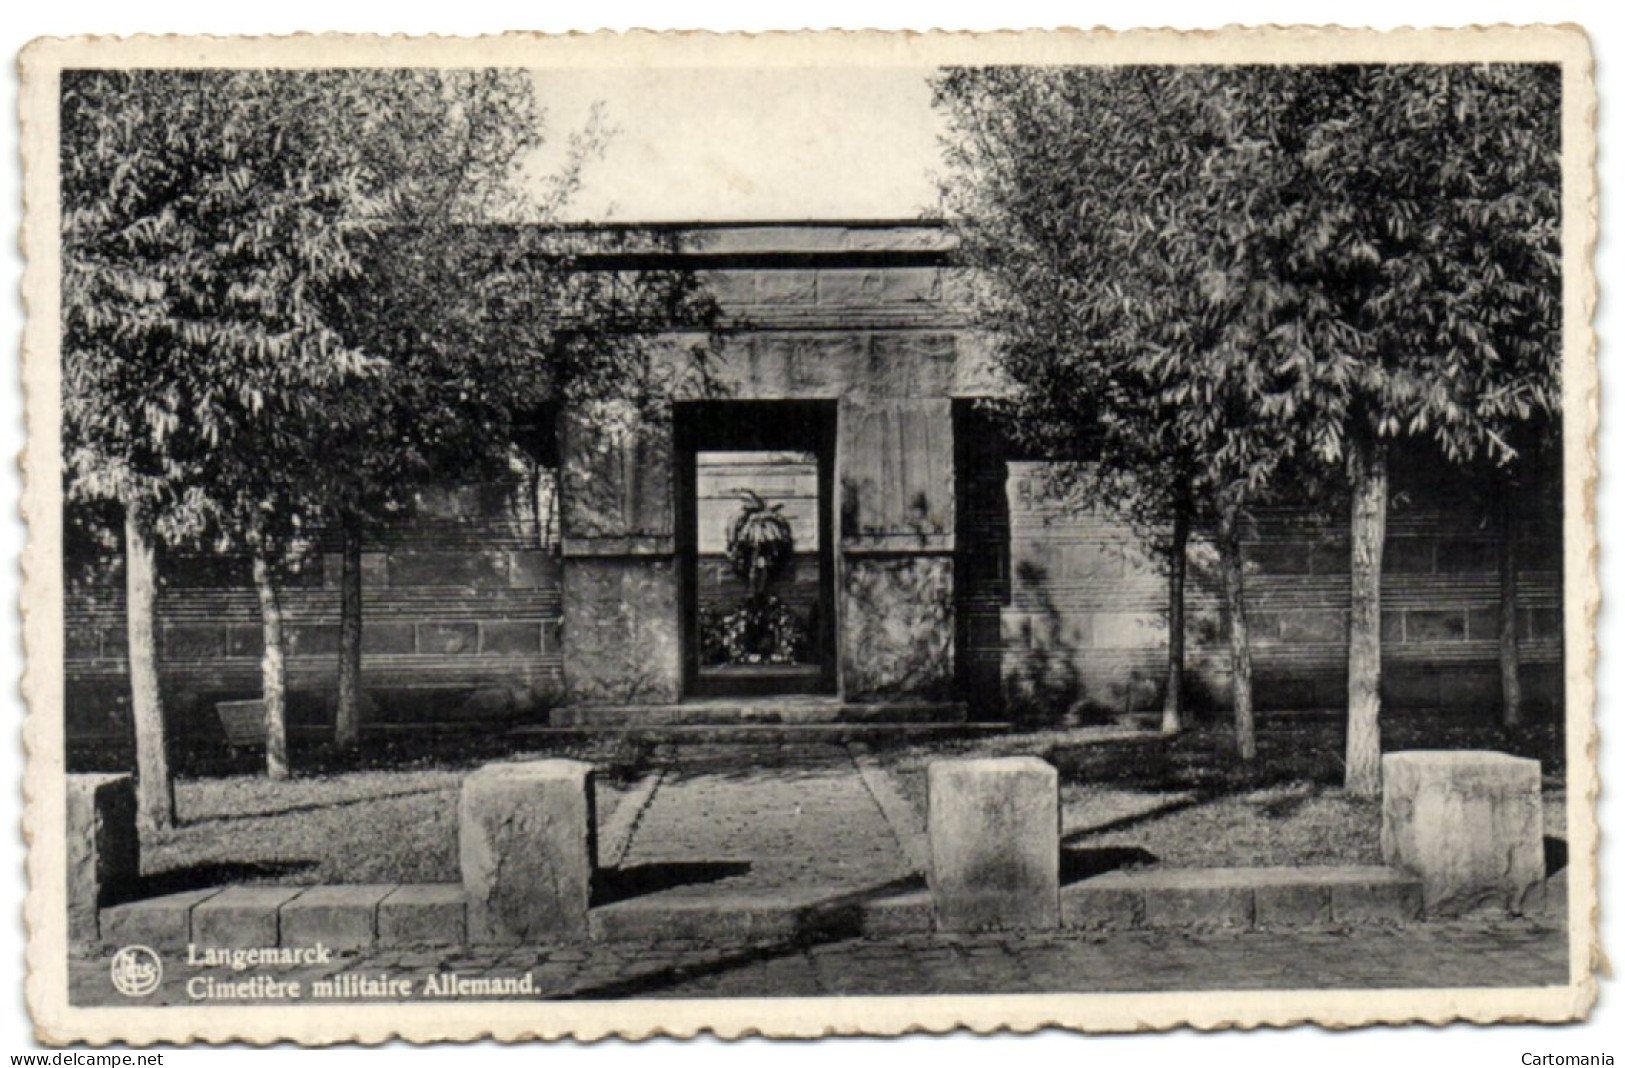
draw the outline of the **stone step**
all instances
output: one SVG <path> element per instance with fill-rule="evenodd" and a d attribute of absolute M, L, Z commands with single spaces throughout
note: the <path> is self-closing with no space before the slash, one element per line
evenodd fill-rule
<path fill-rule="evenodd" d="M 776 698 L 719 698 L 692 700 L 673 705 L 593 705 L 567 706 L 551 711 L 549 727 L 600 727 L 705 726 L 851 724 L 958 724 L 968 721 L 967 706 L 961 702 L 902 702 L 850 703 L 827 697 L 784 697 Z"/>
<path fill-rule="evenodd" d="M 1267 928 L 1414 921 L 1421 916 L 1422 890 L 1420 879 L 1378 866 L 1278 868 L 1156 869 L 1112 872 L 1061 887 L 1062 926 L 1102 930 L 1146 928 Z"/>
<path fill-rule="evenodd" d="M 653 894 L 593 908 L 588 919 L 592 939 L 606 942 L 649 942 L 676 941 L 736 944 L 816 938 L 879 937 L 930 933 L 935 925 L 930 891 L 916 889 L 877 893 L 836 893 L 810 896 L 787 891 L 774 894 Z"/>
<path fill-rule="evenodd" d="M 999 722 L 967 722 L 946 724 L 824 723 L 802 724 L 754 724 L 732 725 L 689 724 L 662 726 L 577 727 L 522 726 L 511 729 L 508 735 L 517 739 L 581 739 L 611 736 L 636 741 L 677 744 L 716 744 L 765 745 L 933 740 L 993 735 L 1010 732 L 1011 724 Z"/>

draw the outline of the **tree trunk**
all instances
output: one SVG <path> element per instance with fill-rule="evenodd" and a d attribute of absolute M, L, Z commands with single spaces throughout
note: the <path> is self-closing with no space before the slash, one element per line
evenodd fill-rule
<path fill-rule="evenodd" d="M 261 611 L 263 637 L 262 674 L 262 699 L 265 710 L 267 773 L 272 780 L 284 780 L 290 777 L 286 744 L 286 659 L 281 605 L 270 562 L 262 544 L 254 550 L 253 573 Z"/>
<path fill-rule="evenodd" d="M 1348 663 L 1348 720 L 1344 790 L 1353 796 L 1374 797 L 1381 791 L 1380 691 L 1381 681 L 1381 582 L 1388 490 L 1386 447 L 1379 441 L 1358 435 L 1351 443 L 1349 469 L 1352 492 L 1350 531 L 1351 570 Z"/>
<path fill-rule="evenodd" d="M 1520 675 L 1520 655 L 1518 633 L 1518 562 L 1516 544 L 1516 522 L 1517 500 L 1514 479 L 1508 478 L 1500 482 L 1497 509 L 1499 523 L 1498 558 L 1499 586 L 1499 659 L 1502 693 L 1502 725 L 1509 728 L 1520 726 L 1522 720 L 1522 701 Z"/>
<path fill-rule="evenodd" d="M 335 720 L 335 742 L 342 747 L 354 747 L 360 740 L 361 651 L 363 619 L 362 596 L 362 532 L 359 517 L 348 512 L 342 520 L 342 539 L 338 681 L 338 699 Z"/>
<path fill-rule="evenodd" d="M 1231 503 L 1220 507 L 1218 537 L 1226 619 L 1229 636 L 1235 735 L 1238 754 L 1243 761 L 1252 762 L 1257 752 L 1254 720 L 1250 646 L 1243 577 L 1243 565 L 1239 525 L 1239 508 Z"/>
<path fill-rule="evenodd" d="M 167 749 L 167 736 L 160 694 L 155 620 L 156 606 L 155 554 L 150 524 L 138 506 L 126 507 L 125 532 L 125 552 L 127 612 L 127 651 L 135 741 L 137 784 L 137 823 L 142 833 L 165 832 L 175 825 L 175 803 Z"/>
<path fill-rule="evenodd" d="M 1185 584 L 1187 568 L 1187 548 L 1190 518 L 1188 507 L 1177 506 L 1173 517 L 1170 544 L 1168 583 L 1168 661 L 1161 730 L 1165 734 L 1177 734 L 1184 728 L 1183 703 L 1185 647 Z"/>

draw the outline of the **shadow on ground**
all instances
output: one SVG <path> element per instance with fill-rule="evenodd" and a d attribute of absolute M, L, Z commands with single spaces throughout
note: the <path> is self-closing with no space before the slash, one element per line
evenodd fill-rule
<path fill-rule="evenodd" d="M 800 909 L 796 935 L 778 941 L 721 951 L 719 956 L 703 961 L 656 966 L 649 971 L 562 994 L 556 1000 L 586 1000 L 636 998 L 666 990 L 678 983 L 716 976 L 798 953 L 813 946 L 863 937 L 865 904 L 875 900 L 925 890 L 925 878 L 916 874 L 833 896 Z"/>
<path fill-rule="evenodd" d="M 360 806 L 413 797 L 454 792 L 459 788 L 455 782 L 440 785 L 392 791 L 383 791 L 354 797 L 281 805 L 271 805 L 215 815 L 183 818 L 177 821 L 180 827 L 195 827 L 213 824 L 258 820 L 302 813 L 327 811 L 348 806 Z"/>
<path fill-rule="evenodd" d="M 1550 878 L 1566 867 L 1568 862 L 1568 849 L 1566 840 L 1551 836 L 1544 836 L 1543 841 L 1546 877 Z"/>
<path fill-rule="evenodd" d="M 172 869 L 144 875 L 131 884 L 127 899 L 136 900 L 196 890 L 246 883 L 276 883 L 315 870 L 319 864 L 313 860 L 262 862 L 213 862 Z"/>
<path fill-rule="evenodd" d="M 1157 863 L 1157 855 L 1138 847 L 1107 847 L 1085 848 L 1063 847 L 1060 854 L 1060 881 L 1063 886 L 1114 871 L 1151 865 Z"/>
<path fill-rule="evenodd" d="M 594 908 L 683 886 L 711 883 L 748 874 L 753 866 L 747 861 L 671 861 L 640 864 L 616 868 L 601 869 L 595 873 L 592 900 Z"/>

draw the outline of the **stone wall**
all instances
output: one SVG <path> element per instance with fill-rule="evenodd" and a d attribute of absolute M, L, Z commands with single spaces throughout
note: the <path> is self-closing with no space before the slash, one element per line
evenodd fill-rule
<path fill-rule="evenodd" d="M 954 675 L 953 558 L 949 555 L 880 555 L 848 556 L 842 564 L 840 632 L 840 680 L 842 693 L 850 700 L 903 699 L 941 699 L 951 696 Z"/>
<path fill-rule="evenodd" d="M 369 721 L 383 723 L 451 723 L 544 716 L 561 686 L 561 607 L 557 525 L 551 473 L 544 468 L 512 483 L 447 487 L 422 494 L 416 516 L 369 533 L 363 558 L 363 666 Z M 262 645 L 258 608 L 246 558 L 168 553 L 160 560 L 159 637 L 167 711 L 188 737 L 218 737 L 214 701 L 258 696 Z M 68 729 L 73 738 L 122 740 L 129 731 L 123 563 L 113 554 L 83 552 L 70 558 L 66 608 Z M 290 719 L 296 730 L 330 724 L 336 683 L 340 559 L 336 539 L 323 537 L 283 588 L 289 647 Z"/>
<path fill-rule="evenodd" d="M 1047 495 L 1043 464 L 968 455 L 962 444 L 958 609 L 963 688 L 974 701 L 1019 711 L 1129 712 L 1160 708 L 1166 665 L 1166 580 L 1124 523 L 1103 512 L 1075 514 Z M 1384 564 L 1383 631 L 1385 705 L 1399 709 L 1492 710 L 1499 702 L 1497 546 L 1486 506 L 1453 470 L 1423 448 L 1396 458 Z M 1297 711 L 1340 708 L 1346 702 L 1347 522 L 1343 515 L 1284 505 L 1258 511 L 1244 546 L 1256 693 L 1259 708 Z M 1555 714 L 1561 706 L 1561 512 L 1554 499 L 1560 472 L 1530 472 L 1529 502 L 1520 519 L 1520 638 L 1526 698 L 1536 713 Z M 1204 531 L 1193 536 L 1187 591 L 1187 697 L 1198 707 L 1228 708 L 1228 656 L 1220 614 L 1216 552 Z M 961 429 L 974 441 L 989 432 Z"/>
<path fill-rule="evenodd" d="M 959 693 L 985 715 L 1012 709 L 1147 710 L 1160 700 L 1165 632 L 1163 579 L 1110 515 L 1067 512 L 1046 496 L 1040 467 L 1005 455 L 995 436 L 964 418 L 972 399 L 998 392 L 981 344 L 957 315 L 946 233 L 925 224 L 695 227 L 680 255 L 707 278 L 728 319 L 709 360 L 706 399 L 836 401 L 834 585 L 841 692 L 851 699 Z M 370 536 L 365 560 L 366 672 L 374 722 L 447 723 L 538 716 L 558 701 L 676 701 L 682 688 L 673 421 L 608 410 L 581 410 L 560 421 L 558 494 L 551 469 L 511 485 L 453 486 L 426 495 L 413 518 Z M 1495 535 L 1484 508 L 1448 469 L 1422 455 L 1396 460 L 1384 589 L 1385 686 L 1390 707 L 1470 707 L 1495 701 Z M 1260 512 L 1246 544 L 1259 703 L 1265 709 L 1336 708 L 1342 701 L 1347 574 L 1345 521 L 1285 506 Z M 259 624 L 245 560 L 172 554 L 161 562 L 160 618 L 167 700 L 184 731 L 214 732 L 213 701 L 258 693 Z M 115 556 L 75 555 L 67 601 L 68 730 L 78 738 L 127 736 L 122 573 Z M 1561 704 L 1560 471 L 1532 474 L 1520 537 L 1525 686 L 1536 708 Z M 319 544 L 287 591 L 292 719 L 296 730 L 329 723 L 336 674 L 338 557 L 330 539 Z M 1212 549 L 1199 533 L 1193 546 L 1189 630 L 1192 700 L 1223 705 L 1226 683 Z M 703 559 L 700 577 L 720 596 L 728 579 Z M 673 337 L 670 358 L 705 338 Z"/>
<path fill-rule="evenodd" d="M 643 703 L 671 703 L 681 699 L 682 667 L 678 622 L 679 609 L 677 572 L 672 558 L 656 556 L 569 557 L 564 570 L 563 613 L 565 620 L 565 695 L 571 702 L 588 704 Z"/>

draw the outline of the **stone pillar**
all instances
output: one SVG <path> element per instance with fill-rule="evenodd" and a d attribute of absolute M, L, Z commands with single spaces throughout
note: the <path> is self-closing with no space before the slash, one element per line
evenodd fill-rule
<path fill-rule="evenodd" d="M 66 777 L 66 813 L 68 937 L 72 943 L 95 943 L 99 938 L 99 910 L 131 895 L 140 873 L 140 841 L 136 826 L 136 797 L 133 776 L 120 774 L 71 774 Z"/>
<path fill-rule="evenodd" d="M 561 436 L 561 484 L 562 554 L 561 571 L 563 672 L 567 699 L 574 704 L 673 703 L 681 698 L 682 670 L 678 576 L 675 553 L 674 454 L 671 419 L 652 420 L 618 405 L 601 404 L 566 413 Z"/>
<path fill-rule="evenodd" d="M 955 502 L 953 428 L 949 398 L 849 396 L 841 399 L 838 456 L 840 531 L 840 682 L 846 699 L 939 699 L 948 695 L 953 685 Z"/>
<path fill-rule="evenodd" d="M 1019 928 L 1053 928 L 1059 925 L 1059 806 L 1057 770 L 1037 757 L 935 761 L 928 766 L 928 832 L 931 860 L 930 883 L 939 930 L 958 932 Z"/>
<path fill-rule="evenodd" d="M 459 849 L 463 885 L 468 899 L 468 936 L 473 944 L 545 943 L 575 941 L 587 937 L 587 917 L 597 853 L 592 766 L 578 761 L 546 760 L 530 762 L 486 765 L 463 781 L 459 806 Z"/>
<path fill-rule="evenodd" d="M 678 570 L 671 556 L 594 556 L 566 555 L 561 567 L 562 660 L 567 700 L 573 705 L 673 704 L 681 699 L 682 671 Z"/>
<path fill-rule="evenodd" d="M 1480 751 L 1411 751 L 1386 754 L 1383 759 L 1383 802 L 1380 846 L 1386 865 L 1422 878 L 1424 912 L 1430 916 L 1455 916 L 1484 905 L 1498 906 L 1518 915 L 1537 904 L 1545 873 L 1539 762 L 1499 753 Z"/>

